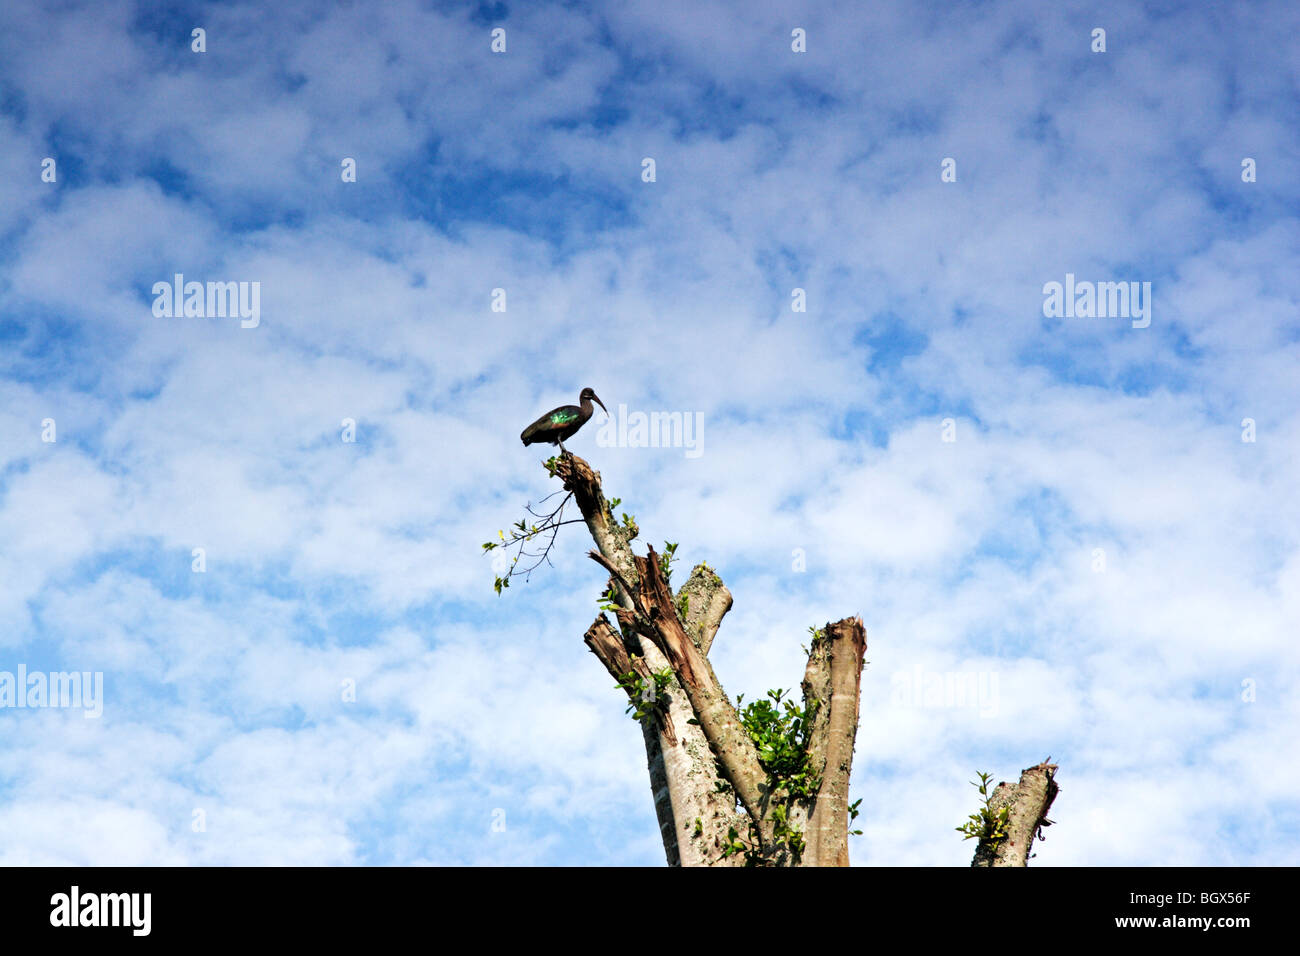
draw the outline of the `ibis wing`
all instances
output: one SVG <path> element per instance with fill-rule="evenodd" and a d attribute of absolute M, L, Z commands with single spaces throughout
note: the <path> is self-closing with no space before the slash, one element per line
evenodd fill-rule
<path fill-rule="evenodd" d="M 538 441 L 546 441 L 552 435 L 563 430 L 569 425 L 580 417 L 580 409 L 573 406 L 563 406 L 545 414 L 527 427 L 521 434 L 521 439 L 526 445 Z"/>

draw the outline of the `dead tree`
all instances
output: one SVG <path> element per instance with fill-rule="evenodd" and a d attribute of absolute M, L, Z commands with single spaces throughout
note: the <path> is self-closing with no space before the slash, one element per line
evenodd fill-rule
<path fill-rule="evenodd" d="M 545 463 L 551 476 L 561 478 L 566 495 L 550 513 L 528 510 L 540 523 L 517 522 L 509 539 L 485 543 L 485 549 L 518 547 L 517 555 L 496 579 L 497 592 L 546 562 L 560 527 L 580 519 L 564 520 L 564 509 L 574 501 L 596 546 L 588 555 L 610 575 L 602 611 L 583 635 L 586 644 L 626 694 L 643 732 L 654 804 L 669 866 L 847 866 L 849 826 L 858 804 L 850 804 L 848 790 L 858 719 L 866 634 L 861 617 L 848 617 L 813 631 L 802 686 L 802 709 L 776 691 L 739 712 L 723 689 L 707 656 L 733 598 L 718 575 L 706 564 L 697 565 L 674 596 L 669 583 L 672 545 L 660 556 L 651 545 L 643 557 L 630 547 L 638 532 L 634 518 L 616 520 L 597 473 L 582 459 L 566 452 Z M 527 545 L 540 541 L 543 549 L 530 552 Z"/>

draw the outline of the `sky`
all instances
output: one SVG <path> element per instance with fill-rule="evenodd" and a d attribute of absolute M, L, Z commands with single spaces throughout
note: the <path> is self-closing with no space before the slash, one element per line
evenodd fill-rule
<path fill-rule="evenodd" d="M 1292 3 L 789 3 L 747 2 L 163 4 L 48 2 L 0 5 L 0 863 L 60 865 L 664 865 L 639 732 L 607 673 L 581 643 L 606 584 L 581 525 L 563 528 L 548 565 L 496 595 L 486 542 L 559 487 L 518 433 L 539 414 L 592 386 L 618 422 L 674 411 L 696 425 L 692 444 L 621 442 L 601 412 L 570 441 L 655 546 L 677 541 L 679 576 L 700 560 L 717 569 L 736 599 L 710 655 L 731 696 L 799 686 L 808 628 L 860 613 L 869 635 L 850 799 L 862 798 L 854 865 L 966 866 L 973 848 L 954 830 L 977 807 L 976 772 L 1007 781 L 1050 755 L 1061 789 L 1033 866 L 1300 863 L 1300 654 L 1300 132 L 1300 7 Z M 100 674 L 95 706 L 5 706 L 4 675 Z M 172 315 L 156 285 L 244 282 L 245 313 Z M 1049 306 L 1051 284 L 1135 283 L 1146 315 Z"/>

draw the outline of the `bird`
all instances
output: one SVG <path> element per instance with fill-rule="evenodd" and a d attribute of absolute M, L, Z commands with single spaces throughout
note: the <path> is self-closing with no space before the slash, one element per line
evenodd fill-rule
<path fill-rule="evenodd" d="M 521 439 L 524 445 L 547 442 L 558 445 L 564 454 L 569 454 L 563 443 L 563 439 L 570 438 L 589 420 L 593 413 L 592 400 L 601 407 L 608 417 L 608 411 L 591 387 L 586 387 L 581 392 L 579 397 L 580 405 L 566 405 L 558 407 L 544 414 L 526 428 L 521 434 Z"/>

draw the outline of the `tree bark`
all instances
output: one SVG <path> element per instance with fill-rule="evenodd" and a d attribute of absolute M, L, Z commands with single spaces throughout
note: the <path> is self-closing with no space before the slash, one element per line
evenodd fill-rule
<path fill-rule="evenodd" d="M 703 728 L 690 722 L 694 716 L 675 674 L 663 695 L 666 699 L 662 719 L 641 722 L 654 803 L 669 866 L 738 865 L 744 861 L 734 856 L 723 857 L 729 830 L 745 826 L 741 815 L 736 812 L 734 794 L 718 774 Z M 598 550 L 631 586 L 638 580 L 636 558 L 629 545 L 635 533 L 615 523 L 601 488 L 598 475 L 580 458 L 565 456 L 556 469 L 566 489 L 572 492 Z M 632 669 L 632 657 L 639 657 L 642 680 L 669 667 L 667 660 L 652 642 L 642 642 L 638 635 L 618 633 L 602 613 L 587 631 L 585 641 L 617 682 Z M 627 610 L 634 606 L 632 595 L 614 580 L 617 603 Z M 714 632 L 726 609 L 715 615 Z"/>
<path fill-rule="evenodd" d="M 702 564 L 694 568 L 689 579 L 678 592 L 678 602 L 684 606 L 686 611 L 685 624 L 687 632 L 696 643 L 702 654 L 707 656 L 722 619 L 730 609 L 733 603 L 732 595 L 715 571 Z"/>
<path fill-rule="evenodd" d="M 860 678 L 866 646 L 865 626 L 859 617 L 827 626 L 823 637 L 814 639 L 802 686 L 805 702 L 817 701 L 809 752 L 822 780 L 807 826 L 807 865 L 849 866 L 847 842 L 848 797 L 849 779 L 860 706 Z"/>
<path fill-rule="evenodd" d="M 743 827 L 743 820 L 736 811 L 734 797 L 718 775 L 702 729 L 689 723 L 693 715 L 682 694 L 671 687 L 663 696 L 668 703 L 662 719 L 641 722 L 655 808 L 669 866 L 740 865 L 744 861 L 737 857 L 722 858 L 728 830 Z M 617 682 L 634 667 L 622 639 L 602 614 L 587 631 L 586 642 Z M 654 665 L 641 657 L 635 669 L 645 678 Z M 652 658 L 659 653 L 651 648 Z"/>
<path fill-rule="evenodd" d="M 972 867 L 1026 867 L 1035 836 L 1042 840 L 1041 829 L 1053 823 L 1046 816 L 1059 789 L 1054 779 L 1058 766 L 1044 761 L 1038 765 L 1023 770 L 1018 785 L 1003 782 L 999 783 L 989 801 L 990 810 L 995 813 L 1004 807 L 1009 807 L 1009 812 L 1005 838 L 998 840 L 980 839 L 972 863 Z"/>

